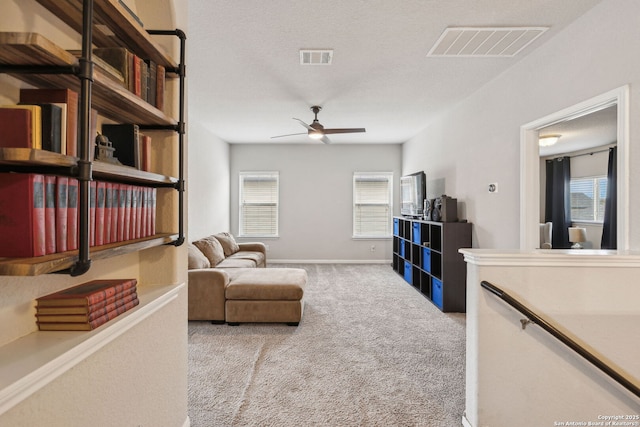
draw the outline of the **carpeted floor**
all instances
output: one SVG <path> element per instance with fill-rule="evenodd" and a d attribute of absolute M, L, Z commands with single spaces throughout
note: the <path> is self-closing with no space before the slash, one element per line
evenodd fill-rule
<path fill-rule="evenodd" d="M 199 322 L 189 322 L 189 414 L 192 427 L 269 426 L 428 426 L 448 427 L 459 426 L 464 408 L 465 314 L 444 314 L 409 285 L 387 265 L 304 264 L 287 266 L 307 269 L 309 279 L 305 293 L 306 304 L 302 321 L 298 327 L 275 324 L 242 324 L 236 327 Z"/>

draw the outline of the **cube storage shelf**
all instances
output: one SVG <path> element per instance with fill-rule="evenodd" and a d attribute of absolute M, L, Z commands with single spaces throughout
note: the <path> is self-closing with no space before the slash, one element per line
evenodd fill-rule
<path fill-rule="evenodd" d="M 457 251 L 461 248 L 469 248 L 472 244 L 471 232 L 472 224 L 465 222 L 437 222 L 420 220 L 401 217 L 393 217 L 393 270 L 403 277 L 406 281 L 444 312 L 466 312 L 466 265 L 462 255 Z"/>

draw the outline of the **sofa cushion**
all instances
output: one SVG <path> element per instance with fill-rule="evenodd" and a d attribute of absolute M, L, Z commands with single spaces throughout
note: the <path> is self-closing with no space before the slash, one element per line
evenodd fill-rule
<path fill-rule="evenodd" d="M 250 268 L 256 268 L 256 264 L 254 260 L 248 259 L 230 257 L 226 258 L 217 265 L 216 264 L 216 268 L 225 269 Z"/>
<path fill-rule="evenodd" d="M 219 263 L 225 259 L 224 251 L 221 245 L 217 239 L 213 236 L 209 236 L 194 242 L 193 243 L 204 255 L 209 261 L 211 267 L 215 267 Z"/>
<path fill-rule="evenodd" d="M 230 259 L 245 259 L 254 261 L 256 266 L 264 266 L 265 257 L 262 252 L 246 251 L 239 251 L 227 258 Z"/>
<path fill-rule="evenodd" d="M 269 268 L 267 269 L 261 269 L 243 270 L 239 271 L 235 274 L 230 274 L 230 281 L 226 288 L 225 295 L 227 300 L 300 300 L 303 298 L 304 290 L 307 280 L 307 274 L 305 270 L 294 268 Z"/>
<path fill-rule="evenodd" d="M 225 257 L 227 257 L 239 251 L 240 249 L 238 244 L 230 233 L 226 232 L 222 232 L 214 235 L 215 238 L 219 241 L 223 248 Z"/>
<path fill-rule="evenodd" d="M 204 254 L 193 244 L 189 243 L 188 246 L 188 270 L 211 268 L 210 262 Z"/>

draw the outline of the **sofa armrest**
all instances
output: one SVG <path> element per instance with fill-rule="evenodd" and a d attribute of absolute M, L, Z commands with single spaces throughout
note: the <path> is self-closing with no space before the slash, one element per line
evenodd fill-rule
<path fill-rule="evenodd" d="M 188 271 L 188 320 L 205 320 L 220 321 L 224 322 L 225 318 L 225 290 L 230 280 L 228 274 L 223 270 L 208 268 L 210 269 L 194 269 Z"/>
<path fill-rule="evenodd" d="M 260 252 L 264 254 L 266 254 L 266 246 L 264 243 L 260 242 L 244 242 L 242 243 L 238 243 L 239 249 L 241 251 L 247 251 Z"/>

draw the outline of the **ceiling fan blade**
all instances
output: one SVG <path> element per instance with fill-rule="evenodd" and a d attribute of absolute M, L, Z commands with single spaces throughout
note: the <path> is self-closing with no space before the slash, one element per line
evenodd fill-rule
<path fill-rule="evenodd" d="M 302 133 L 298 133 L 282 135 L 274 136 L 270 137 L 273 139 L 274 138 L 278 138 L 292 136 L 303 135 L 307 135 L 308 133 L 309 132 L 304 132 Z"/>
<path fill-rule="evenodd" d="M 320 137 L 320 141 L 321 141 L 326 144 L 330 144 L 333 142 L 325 135 L 323 135 L 321 139 Z"/>
<path fill-rule="evenodd" d="M 316 130 L 309 125 L 303 121 L 299 119 L 295 118 L 292 119 L 296 120 L 301 123 L 304 127 L 308 129 L 309 130 L 314 131 Z"/>
<path fill-rule="evenodd" d="M 359 133 L 366 132 L 365 128 L 335 128 L 333 129 L 324 129 L 324 133 L 327 134 L 331 134 L 350 133 Z"/>

